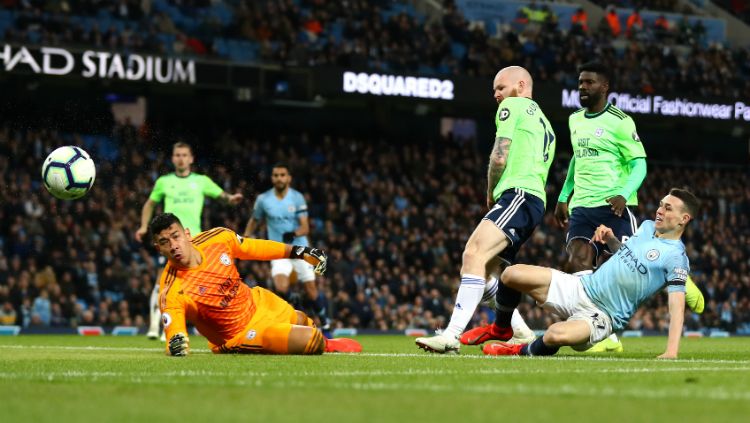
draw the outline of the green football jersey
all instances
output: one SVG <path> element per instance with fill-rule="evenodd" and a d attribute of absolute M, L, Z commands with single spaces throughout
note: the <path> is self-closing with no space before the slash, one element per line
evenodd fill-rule
<path fill-rule="evenodd" d="M 569 116 L 569 126 L 573 151 L 575 159 L 574 168 L 574 185 L 572 198 L 569 202 L 571 209 L 577 207 L 596 207 L 606 205 L 606 199 L 619 194 L 630 174 L 628 162 L 636 158 L 646 158 L 646 153 L 637 133 L 633 119 L 613 105 L 607 104 L 604 110 L 595 114 L 589 114 L 582 108 Z M 627 205 L 637 205 L 637 194 L 635 191 L 627 200 Z"/>
<path fill-rule="evenodd" d="M 503 100 L 499 106 L 496 115 L 496 138 L 502 137 L 511 139 L 506 167 L 499 181 L 494 188 L 492 194 L 495 201 L 508 189 L 518 188 L 539 198 L 546 204 L 546 194 L 545 187 L 550 166 L 553 160 L 555 149 L 555 136 L 552 126 L 536 102 L 528 98 L 520 97 L 510 97 Z"/>
<path fill-rule="evenodd" d="M 207 176 L 191 172 L 188 176 L 183 177 L 177 176 L 174 172 L 158 178 L 149 197 L 152 201 L 157 202 L 164 200 L 164 212 L 174 213 L 180 220 L 185 228 L 188 228 L 193 236 L 201 232 L 201 216 L 205 196 L 216 198 L 224 191 Z"/>

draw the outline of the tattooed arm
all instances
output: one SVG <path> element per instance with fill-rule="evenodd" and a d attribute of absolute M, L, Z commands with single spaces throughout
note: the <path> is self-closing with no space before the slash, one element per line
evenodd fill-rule
<path fill-rule="evenodd" d="M 492 208 L 494 201 L 492 194 L 495 187 L 499 181 L 506 167 L 509 149 L 512 141 L 510 138 L 498 137 L 495 140 L 494 146 L 490 155 L 488 170 L 488 187 L 487 200 L 488 208 Z"/>

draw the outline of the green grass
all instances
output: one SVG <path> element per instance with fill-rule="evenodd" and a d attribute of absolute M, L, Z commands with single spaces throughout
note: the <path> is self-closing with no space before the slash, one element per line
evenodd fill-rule
<path fill-rule="evenodd" d="M 203 339 L 192 337 L 193 354 L 186 358 L 164 357 L 161 344 L 138 337 L 29 336 L 0 337 L 0 389 L 3 397 L 0 422 L 67 422 L 90 421 L 113 422 L 217 421 L 290 422 L 353 422 L 414 421 L 419 423 L 481 421 L 555 422 L 574 421 L 628 422 L 747 421 L 750 410 L 750 338 L 706 339 L 683 339 L 680 360 L 664 361 L 653 359 L 665 348 L 665 338 L 625 339 L 626 353 L 588 357 L 565 348 L 554 358 L 484 357 L 478 347 L 464 348 L 460 356 L 429 355 L 417 349 L 412 338 L 401 336 L 358 336 L 366 352 L 358 355 L 288 356 L 215 356 L 207 352 Z"/>

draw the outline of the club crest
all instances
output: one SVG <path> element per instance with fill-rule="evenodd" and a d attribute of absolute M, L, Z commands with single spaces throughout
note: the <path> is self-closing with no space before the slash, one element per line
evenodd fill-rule
<path fill-rule="evenodd" d="M 655 249 L 652 249 L 647 252 L 646 257 L 649 261 L 653 261 L 659 258 L 660 254 L 660 252 L 659 251 Z"/>
<path fill-rule="evenodd" d="M 220 263 L 224 265 L 225 266 L 230 266 L 231 264 L 231 260 L 227 253 L 222 253 L 222 254 L 220 257 Z"/>

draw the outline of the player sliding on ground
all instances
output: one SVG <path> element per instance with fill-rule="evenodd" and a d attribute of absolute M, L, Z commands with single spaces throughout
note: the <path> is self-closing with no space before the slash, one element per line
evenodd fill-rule
<path fill-rule="evenodd" d="M 326 270 L 327 258 L 321 250 L 308 247 L 288 245 L 279 242 L 244 238 L 225 228 L 216 228 L 200 233 L 194 238 L 175 215 L 167 213 L 156 216 L 151 222 L 149 229 L 155 246 L 168 262 L 161 276 L 159 301 L 165 333 L 168 340 L 167 351 L 173 356 L 186 356 L 190 350 L 185 321 L 191 322 L 208 339 L 210 349 L 215 353 L 308 354 L 320 354 L 324 352 L 361 352 L 361 346 L 355 341 L 348 339 L 326 339 L 314 325 L 311 319 L 268 290 L 259 287 L 251 288 L 242 283 L 233 260 L 271 260 L 283 258 L 302 259 L 313 265 L 315 272 L 321 274 Z"/>
<path fill-rule="evenodd" d="M 683 325 L 685 304 L 685 283 L 689 269 L 689 264 L 681 238 L 686 226 L 696 215 L 699 205 L 697 198 L 687 190 L 673 189 L 661 201 L 653 221 L 645 220 L 634 235 L 622 244 L 610 228 L 601 224 L 596 230 L 591 242 L 606 243 L 615 254 L 594 273 L 579 277 L 545 267 L 522 265 L 511 266 L 502 273 L 497 299 L 499 312 L 494 331 L 509 340 L 513 333 L 510 323 L 511 315 L 519 303 L 522 293 L 527 293 L 543 308 L 565 320 L 551 325 L 542 337 L 529 344 L 511 344 L 500 342 L 486 344 L 482 350 L 489 355 L 553 355 L 563 346 L 570 346 L 577 350 L 584 350 L 606 338 L 614 331 L 624 329 L 632 316 L 643 302 L 667 286 L 670 321 L 666 351 L 658 358 L 677 358 Z"/>

